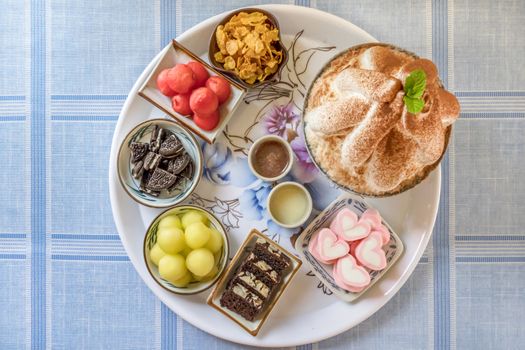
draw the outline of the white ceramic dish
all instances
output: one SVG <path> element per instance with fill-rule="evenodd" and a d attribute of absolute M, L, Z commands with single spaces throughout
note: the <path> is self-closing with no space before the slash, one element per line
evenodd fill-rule
<path fill-rule="evenodd" d="M 369 207 L 366 201 L 355 195 L 348 193 L 344 193 L 333 202 L 322 212 L 314 219 L 310 223 L 300 235 L 295 242 L 295 247 L 305 264 L 309 264 L 313 272 L 330 290 L 344 301 L 353 302 L 363 295 L 379 281 L 397 261 L 401 256 L 404 249 L 402 241 L 388 223 L 383 220 L 382 223 L 390 232 L 390 241 L 382 248 L 385 252 L 387 261 L 387 266 L 383 270 L 377 271 L 370 271 L 371 282 L 365 289 L 357 293 L 347 291 L 338 286 L 332 275 L 333 265 L 327 265 L 319 262 L 310 252 L 308 248 L 312 237 L 322 228 L 329 227 L 332 220 L 338 211 L 344 208 L 348 208 L 359 216 Z"/>
<path fill-rule="evenodd" d="M 270 182 L 277 181 L 284 177 L 289 173 L 292 168 L 294 160 L 293 151 L 289 143 L 283 140 L 281 137 L 273 135 L 267 135 L 258 139 L 254 142 L 250 148 L 248 155 L 248 163 L 253 174 L 262 180 Z M 275 141 L 281 143 L 285 148 L 289 156 L 289 163 L 282 172 L 282 173 L 274 177 L 265 177 L 256 171 L 253 163 L 256 152 L 258 147 L 263 143 L 270 141 Z"/>
<path fill-rule="evenodd" d="M 271 218 L 277 223 L 281 226 L 287 228 L 294 228 L 298 227 L 302 225 L 307 221 L 311 214 L 313 207 L 311 195 L 305 187 L 299 183 L 290 181 L 280 183 L 272 189 L 268 197 L 267 204 L 268 212 Z M 286 223 L 279 221 L 276 217 L 276 210 L 273 206 L 274 198 L 280 190 L 284 189 L 287 187 L 294 187 L 298 189 L 303 193 L 305 202 L 306 202 L 305 209 L 303 215 L 296 222 Z M 288 208 L 288 204 L 286 207 Z"/>
<path fill-rule="evenodd" d="M 149 271 L 153 278 L 164 288 L 176 294 L 189 295 L 200 293 L 206 290 L 215 284 L 224 271 L 228 262 L 229 250 L 229 240 L 227 235 L 223 226 L 213 214 L 206 210 L 196 206 L 183 205 L 176 206 L 165 211 L 154 220 L 148 229 L 144 241 L 144 260 Z M 157 229 L 160 222 L 163 218 L 172 215 L 182 215 L 191 210 L 195 210 L 205 215 L 208 219 L 211 226 L 222 235 L 223 241 L 223 245 L 219 253 L 215 253 L 216 257 L 216 264 L 218 271 L 214 277 L 208 280 L 199 282 L 191 282 L 187 287 L 177 287 L 167 280 L 163 279 L 160 275 L 158 267 L 152 261 L 150 257 L 150 250 L 157 242 Z"/>
<path fill-rule="evenodd" d="M 158 208 L 166 208 L 177 204 L 181 202 L 191 194 L 196 187 L 202 175 L 202 153 L 200 147 L 193 134 L 175 122 L 167 119 L 156 119 L 146 121 L 136 126 L 127 136 L 120 146 L 117 162 L 117 169 L 122 186 L 132 199 L 143 205 Z M 170 195 L 165 194 L 157 197 L 152 196 L 140 190 L 140 181 L 132 177 L 132 165 L 130 161 L 130 157 L 131 153 L 129 147 L 130 142 L 149 142 L 151 136 L 151 132 L 155 126 L 169 130 L 177 136 L 182 143 L 187 154 L 191 157 L 193 164 L 193 173 L 191 179 L 187 180 L 184 186 L 182 186 L 180 191 L 176 190 Z"/>
<path fill-rule="evenodd" d="M 217 137 L 222 131 L 233 115 L 236 109 L 242 101 L 246 91 L 244 87 L 212 67 L 174 40 L 161 51 L 161 56 L 147 78 L 143 83 L 139 90 L 139 95 L 147 100 L 185 126 L 191 130 L 208 143 L 213 143 Z M 179 63 L 187 63 L 191 61 L 197 61 L 203 63 L 210 76 L 220 76 L 226 79 L 230 82 L 231 92 L 230 98 L 222 104 L 219 109 L 221 118 L 219 124 L 213 130 L 207 131 L 201 129 L 194 123 L 192 119 L 179 114 L 173 110 L 170 98 L 162 94 L 158 89 L 156 85 L 156 81 L 158 76 L 162 70 L 172 67 Z"/>
<path fill-rule="evenodd" d="M 163 114 L 149 103 L 138 96 L 138 90 L 159 60 L 159 54 L 145 69 L 130 92 L 116 126 L 110 158 L 109 176 L 110 196 L 114 219 L 123 244 L 131 261 L 141 277 L 152 291 L 171 309 L 191 324 L 207 332 L 230 341 L 253 346 L 284 347 L 316 342 L 341 333 L 355 326 L 373 314 L 392 298 L 407 280 L 418 263 L 429 241 L 437 214 L 440 192 L 441 173 L 439 167 L 419 185 L 403 194 L 383 199 L 370 199 L 369 203 L 380 211 L 385 219 L 400 236 L 405 246 L 404 253 L 395 265 L 367 292 L 366 296 L 351 304 L 344 302 L 333 296 L 325 295 L 318 285 L 318 278 L 306 275 L 308 271 L 303 265 L 279 303 L 287 306 L 276 309 L 257 337 L 253 337 L 233 322 L 225 322 L 224 317 L 206 304 L 206 293 L 187 297 L 176 296 L 160 287 L 149 274 L 144 263 L 142 244 L 145 230 L 160 211 L 138 205 L 127 196 L 120 186 L 115 166 L 118 147 L 129 130 L 148 117 L 152 118 Z M 342 19 L 315 9 L 285 5 L 268 5 L 263 8 L 272 12 L 279 20 L 286 46 L 290 45 L 296 34 L 303 30 L 297 50 L 315 46 L 337 46 L 334 50 L 321 52 L 312 58 L 304 80 L 305 86 L 309 84 L 326 61 L 338 52 L 348 47 L 376 40 L 361 29 Z M 228 204 L 231 211 L 239 210 L 237 200 L 243 191 L 259 189 L 262 183 L 254 183 L 240 189 L 229 185 L 218 186 L 203 178 L 192 196 L 193 201 L 215 209 Z M 223 18 L 224 14 L 205 20 L 179 37 L 179 41 L 202 57 L 207 57 L 208 40 L 215 25 Z M 251 228 L 265 229 L 266 220 L 253 221 L 238 217 L 238 221 L 223 217 L 224 222 L 237 227 L 230 228 L 229 235 L 232 253 L 236 251 Z M 232 133 L 246 128 L 254 121 L 245 117 L 256 114 L 265 102 L 242 104 L 228 127 Z M 234 155 L 222 148 L 213 150 L 218 158 L 216 163 Z M 288 249 L 292 248 L 285 236 L 278 242 Z M 221 137 L 214 145 L 223 145 L 227 142 Z M 224 178 L 213 175 L 209 177 L 218 182 Z M 262 135 L 264 131 L 254 131 L 253 137 Z M 302 104 L 298 93 L 297 100 L 297 106 Z M 293 62 L 292 56 L 287 62 Z"/>

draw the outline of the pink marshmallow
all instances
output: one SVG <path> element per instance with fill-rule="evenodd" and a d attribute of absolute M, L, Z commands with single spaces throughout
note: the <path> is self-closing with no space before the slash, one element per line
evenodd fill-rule
<path fill-rule="evenodd" d="M 370 232 L 371 228 L 370 224 L 367 222 L 361 222 L 358 217 L 354 212 L 347 208 L 342 208 L 337 214 L 330 226 L 331 230 L 334 232 L 342 239 L 349 242 L 359 240 L 365 237 L 367 237 Z"/>
<path fill-rule="evenodd" d="M 319 232 L 317 232 L 311 237 L 308 248 L 313 257 L 321 263 L 330 265 L 335 263 L 335 260 L 327 261 L 322 258 L 319 254 L 318 249 L 318 240 Z"/>
<path fill-rule="evenodd" d="M 358 265 L 354 257 L 350 255 L 347 255 L 339 259 L 338 259 L 334 267 L 333 272 L 334 281 L 342 288 L 354 292 L 359 292 L 369 285 L 371 281 L 369 273 L 363 267 Z"/>
<path fill-rule="evenodd" d="M 374 229 L 381 226 L 382 225 L 382 221 L 381 217 L 379 213 L 376 209 L 370 208 L 368 208 L 362 215 L 359 221 L 362 222 L 366 222 L 370 225 L 372 229 Z"/>
<path fill-rule="evenodd" d="M 338 236 L 331 230 L 327 228 L 324 228 L 319 231 L 317 241 L 317 250 L 321 258 L 325 261 L 331 261 L 339 258 L 348 254 L 349 250 L 348 243 L 338 238 Z"/>
<path fill-rule="evenodd" d="M 386 259 L 385 253 L 382 248 L 382 234 L 377 231 L 372 231 L 370 235 L 366 238 L 361 241 L 357 246 L 355 252 L 356 257 L 361 264 L 367 267 L 372 270 L 381 270 L 385 268 L 387 264 Z"/>

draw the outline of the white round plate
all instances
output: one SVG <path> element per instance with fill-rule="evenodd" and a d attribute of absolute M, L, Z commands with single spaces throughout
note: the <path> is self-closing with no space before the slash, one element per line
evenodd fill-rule
<path fill-rule="evenodd" d="M 208 292 L 189 297 L 175 295 L 161 288 L 148 273 L 143 259 L 142 244 L 146 229 L 159 210 L 140 206 L 127 195 L 119 183 L 116 168 L 116 157 L 119 145 L 128 131 L 145 119 L 164 116 L 161 112 L 137 95 L 137 90 L 159 58 L 158 55 L 146 68 L 133 87 L 126 101 L 116 126 L 111 149 L 109 177 L 111 203 L 115 222 L 122 241 L 131 261 L 141 277 L 153 292 L 171 309 L 184 319 L 202 330 L 230 341 L 254 346 L 284 347 L 320 341 L 345 331 L 365 320 L 385 304 L 401 287 L 413 271 L 428 243 L 437 213 L 441 177 L 439 168 L 415 188 L 400 195 L 384 199 L 371 199 L 368 203 L 378 208 L 401 238 L 405 246 L 405 253 L 380 281 L 356 302 L 347 304 L 328 292 L 309 271 L 305 263 L 287 290 L 257 337 L 253 337 L 205 303 Z M 269 219 L 265 210 L 265 200 L 269 190 L 268 185 L 256 180 L 249 171 L 245 156 L 252 140 L 268 132 L 268 126 L 274 134 L 281 127 L 288 129 L 287 135 L 301 161 L 294 165 L 291 178 L 306 184 L 312 195 L 315 207 L 322 209 L 336 197 L 338 192 L 305 158 L 306 151 L 294 132 L 305 92 L 318 71 L 332 56 L 348 47 L 375 39 L 356 26 L 338 17 L 314 9 L 284 5 L 263 6 L 278 18 L 284 43 L 288 48 L 295 39 L 295 46 L 290 49 L 288 63 L 282 72 L 282 82 L 256 96 L 253 92 L 247 97 L 254 102 L 240 106 L 227 129 L 228 138 L 222 135 L 213 146 L 203 145 L 205 160 L 204 176 L 190 201 L 210 209 L 229 227 L 232 256 L 252 227 L 258 228 L 293 251 L 289 239 L 292 232 L 278 229 Z M 209 19 L 190 29 L 178 38 L 181 43 L 202 57 L 206 59 L 210 34 L 224 14 Z"/>

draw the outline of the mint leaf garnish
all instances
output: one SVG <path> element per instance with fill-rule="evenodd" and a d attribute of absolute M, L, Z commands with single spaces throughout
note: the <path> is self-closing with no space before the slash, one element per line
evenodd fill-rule
<path fill-rule="evenodd" d="M 416 114 L 422 111 L 424 107 L 424 100 L 420 98 L 414 98 L 404 95 L 403 100 L 407 108 L 408 112 L 413 113 L 411 114 Z"/>
<path fill-rule="evenodd" d="M 419 113 L 424 107 L 424 100 L 422 99 L 426 86 L 426 73 L 421 68 L 416 70 L 412 71 L 405 81 L 404 89 L 405 95 L 403 98 L 408 111 L 413 114 Z"/>

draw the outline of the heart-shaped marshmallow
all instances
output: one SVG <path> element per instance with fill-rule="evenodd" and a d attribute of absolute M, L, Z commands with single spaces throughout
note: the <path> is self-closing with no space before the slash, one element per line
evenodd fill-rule
<path fill-rule="evenodd" d="M 342 239 L 346 241 L 355 241 L 363 238 L 367 236 L 370 232 L 371 226 L 366 222 L 359 222 L 357 215 L 354 212 L 347 208 L 342 208 L 344 209 L 340 210 L 332 222 L 330 228 Z"/>
<path fill-rule="evenodd" d="M 320 257 L 325 261 L 330 261 L 339 258 L 348 254 L 349 250 L 348 243 L 338 238 L 338 236 L 331 230 L 327 228 L 324 228 L 319 231 L 317 241 L 317 249 Z"/>
<path fill-rule="evenodd" d="M 381 270 L 385 268 L 387 264 L 385 252 L 381 249 L 382 243 L 382 236 L 380 232 L 376 231 L 372 231 L 369 236 L 361 241 L 357 246 L 355 250 L 355 254 L 360 263 L 365 266 L 372 270 Z"/>
<path fill-rule="evenodd" d="M 333 271 L 334 279 L 338 285 L 341 283 L 341 287 L 348 290 L 356 292 L 356 291 L 360 291 L 365 287 L 369 285 L 371 280 L 369 274 L 363 267 L 358 265 L 354 257 L 350 255 L 347 255 L 337 260 Z"/>
<path fill-rule="evenodd" d="M 383 246 L 387 244 L 390 240 L 391 237 L 389 229 L 386 226 L 382 225 L 379 227 L 377 227 L 373 229 L 373 231 L 377 231 L 381 233 L 382 239 L 382 244 Z"/>
<path fill-rule="evenodd" d="M 359 221 L 360 222 L 366 222 L 370 225 L 372 229 L 376 229 L 376 228 L 381 226 L 382 225 L 382 221 L 381 217 L 379 213 L 376 209 L 370 208 L 368 208 L 362 215 Z"/>
<path fill-rule="evenodd" d="M 310 253 L 314 256 L 315 259 L 322 263 L 327 264 L 332 264 L 336 262 L 333 260 L 329 261 L 325 260 L 320 256 L 318 248 L 318 244 L 319 232 L 317 232 L 311 237 L 308 248 Z"/>

